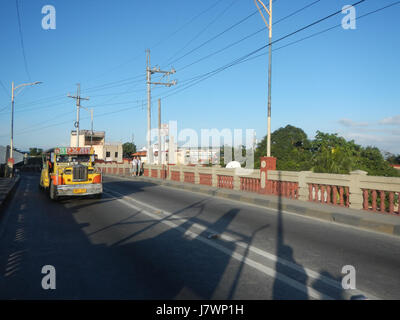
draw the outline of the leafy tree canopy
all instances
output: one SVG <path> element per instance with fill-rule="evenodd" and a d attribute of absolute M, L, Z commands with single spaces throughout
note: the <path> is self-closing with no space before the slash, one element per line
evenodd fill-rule
<path fill-rule="evenodd" d="M 284 128 L 281 128 L 275 131 L 271 135 L 271 154 L 277 158 L 277 170 L 298 171 L 310 170 L 311 166 L 311 145 L 306 134 L 302 129 L 289 125 Z M 267 137 L 263 137 L 265 138 L 259 143 L 255 152 L 255 166 L 259 168 L 260 164 L 260 157 L 265 156 L 267 148 Z"/>
<path fill-rule="evenodd" d="M 125 142 L 127 143 L 124 143 L 122 147 L 123 147 L 123 157 L 126 158 L 132 158 L 132 154 L 135 153 L 136 153 L 136 146 L 135 144 L 130 142 Z"/>
<path fill-rule="evenodd" d="M 29 155 L 32 156 L 40 156 L 42 154 L 43 150 L 44 149 L 38 148 L 29 148 Z"/>
<path fill-rule="evenodd" d="M 275 131 L 271 134 L 271 155 L 277 158 L 277 170 L 298 171 L 312 170 L 313 172 L 326 173 L 347 174 L 354 170 L 365 170 L 369 175 L 384 176 L 400 176 L 399 171 L 391 167 L 389 162 L 385 160 L 379 149 L 375 147 L 363 147 L 357 144 L 353 140 L 349 141 L 335 134 L 323 133 L 318 130 L 314 140 L 310 141 L 303 130 L 290 125 Z M 261 156 L 265 156 L 266 152 L 266 137 L 258 144 L 255 154 L 255 167 L 259 168 Z M 392 161 L 396 161 L 396 157 L 394 157 Z"/>

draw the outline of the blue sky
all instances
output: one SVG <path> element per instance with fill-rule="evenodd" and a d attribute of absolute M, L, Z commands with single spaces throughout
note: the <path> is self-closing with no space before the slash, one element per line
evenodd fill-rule
<path fill-rule="evenodd" d="M 177 73 L 170 79 L 178 79 L 178 86 L 169 88 L 157 87 L 153 91 L 152 126 L 157 124 L 157 99 L 183 88 L 186 80 L 216 69 L 264 45 L 267 39 L 267 31 L 261 32 L 234 46 L 196 64 L 188 65 L 264 27 L 261 17 L 256 14 L 208 44 L 177 60 L 196 47 L 254 12 L 256 8 L 252 0 L 173 0 L 165 1 L 101 0 L 35 1 L 19 0 L 22 33 L 29 76 L 24 65 L 15 0 L 2 0 L 0 6 L 0 80 L 6 90 L 0 86 L 0 145 L 10 144 L 10 104 L 11 80 L 18 84 L 31 81 L 43 81 L 41 85 L 24 89 L 15 99 L 15 146 L 23 150 L 33 146 L 45 148 L 69 143 L 69 134 L 76 116 L 75 101 L 67 97 L 67 93 L 76 94 L 76 83 L 81 82 L 82 96 L 89 96 L 91 100 L 82 102 L 83 106 L 94 109 L 94 130 L 104 130 L 108 141 L 130 141 L 134 134 L 134 141 L 139 147 L 145 145 L 146 121 L 145 49 L 150 48 L 152 65 L 168 69 L 173 66 Z M 358 20 L 355 30 L 336 29 L 290 46 L 274 51 L 272 82 L 272 130 L 291 124 L 301 128 L 312 138 L 318 130 L 342 135 L 363 145 L 375 145 L 385 151 L 400 153 L 400 139 L 399 83 L 400 65 L 398 60 L 400 45 L 398 40 L 400 5 L 395 6 Z M 255 129 L 259 140 L 266 134 L 267 59 L 265 55 L 232 67 L 192 87 L 162 99 L 162 121 L 178 120 L 178 129 L 191 128 L 195 130 L 206 128 Z M 338 10 L 353 1 L 320 0 L 312 6 L 273 26 L 273 39 L 277 39 Z M 276 21 L 315 1 L 309 0 L 276 0 L 273 10 Z M 276 44 L 275 49 L 340 23 L 344 15 L 340 14 Z M 56 10 L 56 30 L 43 30 L 41 24 L 43 16 L 41 12 L 43 5 L 53 5 Z M 357 17 L 397 1 L 395 0 L 368 0 L 356 7 Z M 90 117 L 88 112 L 81 110 L 81 128 L 90 128 Z"/>

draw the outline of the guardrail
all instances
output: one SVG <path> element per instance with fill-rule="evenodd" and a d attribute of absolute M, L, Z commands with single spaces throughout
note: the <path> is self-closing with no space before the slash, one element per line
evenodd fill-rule
<path fill-rule="evenodd" d="M 365 210 L 373 212 L 389 214 L 400 216 L 400 178 L 368 176 L 366 172 L 357 170 L 347 174 L 330 174 L 314 173 L 309 171 L 295 172 L 274 170 L 274 164 L 265 165 L 260 169 L 230 169 L 215 167 L 172 165 L 150 165 L 144 164 L 144 176 L 148 177 L 209 186 L 247 192 L 281 196 L 296 200 L 316 202 L 325 205 L 339 206 Z M 111 174 L 130 175 L 131 163 L 95 163 L 102 173 Z"/>

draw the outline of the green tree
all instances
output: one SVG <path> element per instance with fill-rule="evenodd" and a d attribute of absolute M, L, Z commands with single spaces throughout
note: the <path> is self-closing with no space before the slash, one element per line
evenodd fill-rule
<path fill-rule="evenodd" d="M 43 150 L 44 149 L 38 148 L 34 147 L 36 148 L 29 148 L 29 155 L 32 156 L 40 156 L 42 154 Z"/>
<path fill-rule="evenodd" d="M 387 152 L 385 153 L 386 161 L 388 161 L 388 163 L 393 164 L 399 165 L 400 163 L 400 154 L 396 155 L 389 152 Z"/>
<path fill-rule="evenodd" d="M 310 141 L 303 130 L 287 124 L 286 128 L 281 128 L 273 132 L 271 136 L 271 155 L 277 158 L 277 170 L 300 171 L 310 170 L 321 173 L 347 174 L 354 170 L 365 170 L 369 175 L 384 176 L 400 176 L 399 171 L 391 167 L 389 161 L 386 161 L 378 148 L 374 147 L 363 147 L 357 144 L 353 140 L 349 141 L 335 134 L 323 133 L 318 130 L 314 140 Z M 255 167 L 260 168 L 260 157 L 266 156 L 266 137 L 258 144 L 255 154 Z M 398 161 L 394 155 L 390 160 L 393 162 Z M 400 154 L 398 159 L 400 162 Z"/>
<path fill-rule="evenodd" d="M 278 129 L 271 134 L 271 154 L 277 158 L 277 170 L 296 171 L 310 170 L 311 166 L 311 144 L 306 134 L 302 129 L 289 125 Z M 255 167 L 260 168 L 260 158 L 266 155 L 267 145 L 267 136 L 265 136 L 263 140 L 258 144 L 254 157 Z"/>
<path fill-rule="evenodd" d="M 356 159 L 360 156 L 361 147 L 355 144 L 354 141 L 346 141 L 343 137 L 339 137 L 338 134 L 330 134 L 317 131 L 316 137 L 312 142 L 312 149 L 313 153 L 312 162 L 312 171 L 320 173 L 326 173 L 347 174 L 356 167 Z"/>
<path fill-rule="evenodd" d="M 136 153 L 136 146 L 135 144 L 130 142 L 127 142 L 123 144 L 123 157 L 126 158 L 132 158 L 132 154 L 135 153 Z"/>

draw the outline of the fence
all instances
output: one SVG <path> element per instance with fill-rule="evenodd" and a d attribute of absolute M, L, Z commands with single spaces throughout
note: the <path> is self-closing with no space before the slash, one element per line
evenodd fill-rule
<path fill-rule="evenodd" d="M 163 179 L 247 192 L 280 196 L 301 201 L 309 201 L 327 205 L 347 207 L 355 209 L 361 209 L 373 212 L 389 214 L 400 216 L 400 207 L 399 203 L 400 193 L 400 178 L 368 176 L 366 172 L 357 170 L 347 175 L 343 174 L 331 174 L 313 173 L 309 171 L 296 172 L 271 170 L 271 166 L 265 166 L 260 169 L 249 170 L 240 168 L 236 169 L 230 169 L 215 167 L 189 166 L 179 165 L 150 165 L 144 164 L 144 176 L 154 178 Z M 96 167 L 106 174 L 130 175 L 131 163 L 97 163 Z"/>

